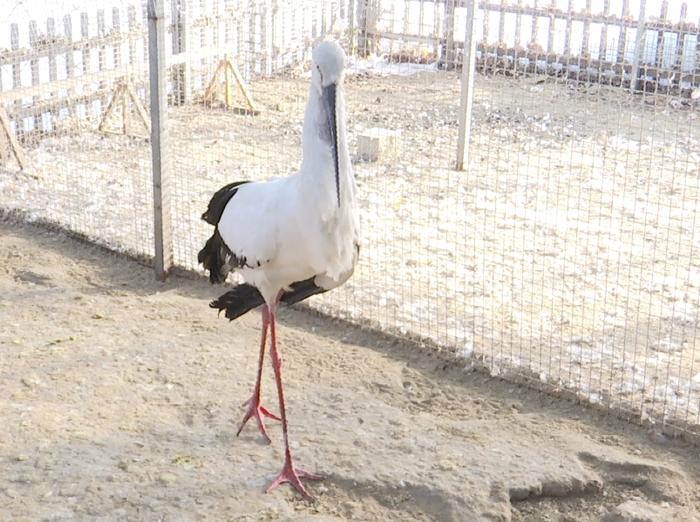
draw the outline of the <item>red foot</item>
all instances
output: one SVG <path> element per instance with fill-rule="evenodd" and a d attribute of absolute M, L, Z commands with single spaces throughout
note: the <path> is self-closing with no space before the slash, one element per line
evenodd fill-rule
<path fill-rule="evenodd" d="M 272 442 L 267 432 L 264 422 L 263 417 L 267 417 L 276 420 L 281 421 L 280 417 L 272 413 L 260 404 L 259 398 L 254 395 L 242 405 L 249 407 L 236 434 L 238 436 L 241 432 L 244 426 L 250 418 L 255 417 L 259 430 L 266 440 L 268 444 Z"/>
<path fill-rule="evenodd" d="M 285 457 L 285 463 L 282 470 L 266 490 L 267 494 L 282 483 L 290 483 L 302 496 L 305 500 L 310 501 L 315 500 L 308 492 L 302 483 L 300 479 L 303 478 L 310 480 L 323 480 L 322 476 L 309 472 L 300 468 L 295 468 L 292 466 L 290 457 Z"/>

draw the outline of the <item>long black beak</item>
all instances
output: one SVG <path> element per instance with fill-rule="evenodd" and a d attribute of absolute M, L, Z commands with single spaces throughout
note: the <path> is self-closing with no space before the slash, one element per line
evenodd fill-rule
<path fill-rule="evenodd" d="M 334 163 L 336 188 L 338 207 L 340 207 L 340 193 L 339 170 L 338 144 L 337 137 L 336 104 L 336 84 L 332 83 L 323 88 L 322 97 L 328 119 L 328 129 L 331 140 L 331 145 Z"/>

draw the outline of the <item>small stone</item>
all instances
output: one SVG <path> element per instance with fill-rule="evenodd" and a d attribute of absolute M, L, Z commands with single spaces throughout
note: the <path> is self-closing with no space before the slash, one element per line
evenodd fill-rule
<path fill-rule="evenodd" d="M 523 408 L 523 406 L 521 402 L 517 401 L 507 401 L 507 404 L 508 408 L 513 410 L 516 412 L 521 412 Z"/>
<path fill-rule="evenodd" d="M 28 375 L 30 376 L 23 377 L 21 380 L 22 384 L 29 388 L 32 388 L 40 384 L 40 379 L 34 375 Z"/>
<path fill-rule="evenodd" d="M 348 518 L 354 518 L 356 515 L 358 511 L 358 505 L 355 503 L 351 501 L 347 501 L 342 504 L 341 503 L 341 507 L 345 513 Z"/>
<path fill-rule="evenodd" d="M 434 467 L 437 469 L 441 471 L 451 471 L 455 469 L 457 467 L 455 463 L 449 460 L 445 459 L 443 459 L 436 463 Z"/>
<path fill-rule="evenodd" d="M 687 513 L 681 507 L 672 505 L 667 503 L 656 504 L 636 499 L 631 499 L 617 506 L 601 519 L 605 522 L 665 522 L 671 520 L 690 520 Z"/>
<path fill-rule="evenodd" d="M 188 455 L 180 455 L 172 459 L 171 463 L 177 465 L 182 466 L 185 470 L 189 470 L 197 466 L 198 463 L 196 457 Z"/>
<path fill-rule="evenodd" d="M 81 494 L 82 490 L 75 484 L 70 484 L 63 487 L 57 492 L 60 497 L 77 497 Z"/>
<path fill-rule="evenodd" d="M 30 458 L 26 455 L 24 454 L 20 454 L 16 456 L 16 460 L 19 462 L 23 462 L 28 460 Z"/>
<path fill-rule="evenodd" d="M 663 433 L 659 431 L 655 430 L 649 430 L 648 435 L 650 440 L 657 444 L 664 445 L 669 443 L 670 439 Z"/>
<path fill-rule="evenodd" d="M 163 484 L 166 485 L 170 485 L 174 484 L 177 480 L 177 476 L 171 473 L 167 472 L 162 472 L 158 477 L 158 481 Z"/>
<path fill-rule="evenodd" d="M 21 475 L 16 477 L 13 481 L 13 482 L 23 484 L 31 484 L 34 482 L 31 476 L 27 475 Z"/>

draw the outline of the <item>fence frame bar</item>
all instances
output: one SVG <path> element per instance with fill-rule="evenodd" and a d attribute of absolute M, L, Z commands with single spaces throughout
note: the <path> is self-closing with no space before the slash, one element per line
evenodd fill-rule
<path fill-rule="evenodd" d="M 165 37 L 166 32 L 164 8 L 164 0 L 147 0 L 150 97 L 152 169 L 154 208 L 154 266 L 156 279 L 164 282 L 173 264 L 173 249 L 168 177 L 167 162 L 163 162 L 163 148 L 167 138 L 164 134 L 167 125 L 166 118 L 167 105 L 166 86 Z"/>
<path fill-rule="evenodd" d="M 475 0 L 468 0 L 467 5 L 467 11 L 461 81 L 460 107 L 459 112 L 459 131 L 457 145 L 456 169 L 462 171 L 469 162 L 469 147 L 471 131 L 471 118 L 474 88 L 474 80 L 476 60 L 475 15 L 477 5 Z M 484 15 L 489 15 L 485 10 Z"/>
<path fill-rule="evenodd" d="M 635 47 L 633 59 L 633 63 L 630 81 L 630 91 L 633 95 L 637 91 L 637 87 L 639 80 L 639 72 L 640 64 L 644 51 L 646 31 L 646 0 L 641 0 L 640 5 L 639 15 L 636 38 L 635 39 Z"/>

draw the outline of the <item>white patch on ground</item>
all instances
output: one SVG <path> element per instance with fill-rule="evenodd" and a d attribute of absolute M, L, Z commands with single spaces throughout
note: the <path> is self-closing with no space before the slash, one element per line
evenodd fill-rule
<path fill-rule="evenodd" d="M 433 71 L 437 72 L 437 64 L 395 63 L 397 62 L 390 62 L 383 58 L 378 56 L 372 56 L 367 58 L 349 57 L 346 71 L 346 75 L 371 74 L 385 76 L 408 76 Z"/>

